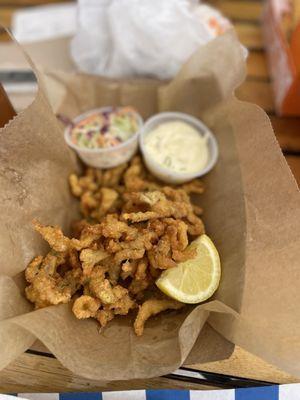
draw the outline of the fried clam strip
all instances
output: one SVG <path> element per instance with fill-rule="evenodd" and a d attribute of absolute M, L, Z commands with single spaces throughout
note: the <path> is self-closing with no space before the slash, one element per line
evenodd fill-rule
<path fill-rule="evenodd" d="M 48 242 L 51 248 L 58 252 L 64 252 L 69 250 L 70 246 L 70 239 L 64 236 L 61 229 L 57 226 L 45 226 L 41 224 L 36 220 L 34 220 L 33 223 L 35 230 L 40 233 L 43 238 Z"/>
<path fill-rule="evenodd" d="M 152 242 L 157 239 L 155 234 L 146 230 L 142 230 L 139 234 L 135 240 L 128 241 L 124 242 L 120 242 L 121 250 L 116 253 L 114 257 L 116 262 L 122 262 L 129 259 L 133 260 L 137 260 L 143 258 L 145 251 L 152 249 L 153 245 Z"/>
<path fill-rule="evenodd" d="M 85 248 L 91 247 L 95 242 L 101 238 L 102 232 L 102 227 L 99 223 L 95 225 L 88 225 L 82 229 L 79 239 L 73 238 L 70 240 L 71 244 L 72 247 L 79 251 Z"/>
<path fill-rule="evenodd" d="M 33 281 L 40 271 L 42 264 L 43 258 L 45 257 L 41 256 L 37 256 L 32 259 L 32 260 L 28 265 L 25 271 L 25 277 L 26 281 L 30 283 Z"/>
<path fill-rule="evenodd" d="M 126 240 L 131 240 L 137 237 L 138 231 L 136 228 L 129 226 L 126 222 L 122 221 L 120 221 L 118 215 L 114 214 L 108 214 L 103 220 L 101 224 L 102 228 L 102 235 L 106 238 L 119 239 L 122 237 Z"/>
<path fill-rule="evenodd" d="M 170 268 L 174 266 L 175 266 L 175 264 L 171 258 L 171 248 L 170 241 L 167 235 L 165 233 L 159 240 L 157 244 L 149 251 L 147 253 L 150 264 L 155 268 L 164 269 Z"/>
<path fill-rule="evenodd" d="M 138 265 L 138 260 L 130 260 L 132 261 L 126 260 L 121 266 L 121 276 L 122 280 L 126 280 L 128 277 L 132 277 L 133 278 L 136 272 Z"/>
<path fill-rule="evenodd" d="M 101 303 L 98 298 L 94 298 L 88 295 L 83 295 L 81 296 L 75 300 L 73 305 L 72 310 L 77 319 L 84 319 L 92 317 L 96 317 L 97 312 L 101 304 Z"/>
<path fill-rule="evenodd" d="M 66 303 L 70 300 L 72 295 L 80 288 L 82 272 L 78 257 L 76 250 L 61 253 L 51 250 L 45 257 L 39 256 L 34 258 L 29 264 L 25 272 L 25 278 L 30 284 L 25 290 L 26 296 L 28 300 L 35 304 L 35 308 L 39 308 L 60 303 Z M 62 267 L 62 270 L 58 272 L 58 267 Z"/>
<path fill-rule="evenodd" d="M 96 191 L 99 186 L 99 183 L 95 182 L 95 171 L 97 171 L 90 168 L 86 170 L 86 175 L 82 177 L 78 178 L 79 177 L 75 174 L 71 174 L 69 178 L 69 182 L 72 194 L 76 197 L 80 197 L 83 193 L 87 191 L 92 192 Z"/>
<path fill-rule="evenodd" d="M 41 271 L 43 271 L 47 274 L 52 276 L 56 274 L 57 267 L 63 264 L 66 260 L 66 253 L 59 253 L 52 250 L 44 257 L 42 256 L 37 256 L 29 263 L 25 271 L 25 278 L 27 282 L 32 283 L 37 276 L 38 276 Z"/>
<path fill-rule="evenodd" d="M 82 219 L 80 220 L 74 221 L 72 224 L 72 234 L 73 238 L 78 239 L 79 239 L 84 229 L 88 227 L 86 226 L 90 226 L 89 225 L 87 221 L 88 220 Z"/>
<path fill-rule="evenodd" d="M 52 249 L 45 257 L 37 256 L 28 265 L 25 275 L 29 285 L 26 289 L 26 296 L 34 303 L 36 308 L 56 304 L 69 302 L 76 293 L 76 299 L 73 305 L 73 312 L 78 319 L 95 318 L 103 327 L 117 315 L 125 315 L 144 301 L 139 310 L 135 325 L 136 333 L 141 336 L 145 322 L 149 317 L 167 309 L 178 309 L 184 305 L 169 299 L 159 300 L 153 297 L 154 283 L 164 269 L 171 268 L 177 263 L 193 257 L 193 252 L 189 250 L 188 245 L 192 237 L 204 233 L 204 226 L 199 216 L 202 212 L 201 208 L 192 204 L 189 195 L 203 193 L 203 184 L 198 180 L 176 187 L 167 186 L 153 178 L 145 168 L 140 157 L 136 156 L 131 162 L 109 170 L 102 171 L 87 167 L 84 176 L 71 175 L 69 181 L 72 194 L 79 199 L 82 213 L 85 219 L 76 222 L 73 227 L 73 235 L 72 239 L 65 236 L 58 226 L 45 226 L 35 221 L 35 228 L 49 244 Z"/>
<path fill-rule="evenodd" d="M 170 218 L 163 220 L 168 225 L 166 229 L 166 233 L 169 239 L 171 248 L 172 258 L 174 261 L 179 262 L 185 261 L 192 258 L 196 256 L 196 250 L 187 249 L 188 243 L 188 227 L 186 223 L 181 220 L 177 220 Z"/>
<path fill-rule="evenodd" d="M 136 303 L 134 301 L 130 296 L 128 290 L 120 285 L 112 286 L 108 279 L 104 279 L 104 274 L 98 273 L 92 277 L 89 283 L 89 288 L 91 293 L 102 302 L 103 308 L 97 312 L 96 318 L 99 322 L 103 328 L 115 315 L 127 315 L 130 310 L 136 307 Z"/>
<path fill-rule="evenodd" d="M 202 220 L 194 214 L 193 213 L 189 213 L 185 219 L 184 217 L 184 223 L 185 221 L 188 227 L 188 233 L 193 236 L 197 236 L 201 235 L 205 233 L 205 228 Z"/>
<path fill-rule="evenodd" d="M 131 282 L 129 286 L 129 292 L 135 295 L 136 295 L 140 293 L 146 289 L 152 282 L 153 281 L 151 275 L 149 275 L 147 270 L 148 266 L 148 261 L 146 257 L 145 257 L 137 262 L 136 264 L 136 269 L 134 274 L 134 278 Z"/>
<path fill-rule="evenodd" d="M 66 285 L 64 281 L 61 277 L 54 277 L 49 275 L 44 271 L 42 270 L 29 286 L 25 288 L 25 293 L 28 300 L 35 304 L 35 309 L 45 307 L 51 305 L 56 305 L 62 303 L 67 303 L 70 301 L 72 294 L 71 287 Z"/>
<path fill-rule="evenodd" d="M 106 326 L 108 322 L 109 322 L 113 319 L 115 315 L 113 311 L 113 310 L 108 309 L 104 308 L 100 310 L 99 310 L 96 315 L 96 318 L 100 324 L 102 328 Z"/>
<path fill-rule="evenodd" d="M 39 308 L 54 304 L 65 303 L 70 300 L 72 293 L 71 288 L 66 285 L 63 278 L 57 273 L 57 267 L 64 262 L 64 257 L 56 256 L 54 251 L 52 251 L 44 257 L 39 256 L 35 258 L 29 263 L 28 268 L 25 273 L 25 278 L 31 284 L 25 288 L 25 293 L 28 300 L 35 304 L 35 308 Z"/>
<path fill-rule="evenodd" d="M 145 169 L 139 156 L 135 156 L 132 161 L 130 165 L 124 174 L 124 181 L 125 187 L 128 192 L 132 191 L 136 192 L 146 190 L 154 190 L 159 188 L 161 186 L 153 179 L 149 181 L 150 175 L 147 176 Z"/>
<path fill-rule="evenodd" d="M 137 336 L 141 336 L 144 330 L 144 326 L 146 322 L 149 318 L 169 309 L 176 310 L 183 308 L 184 304 L 174 300 L 170 299 L 149 299 L 144 302 L 140 307 L 136 318 L 134 324 L 134 329 Z"/>
<path fill-rule="evenodd" d="M 100 195 L 99 194 L 95 194 L 90 191 L 87 191 L 82 194 L 80 201 L 80 209 L 82 214 L 86 217 L 87 217 L 94 212 L 94 211 L 97 207 L 99 203 L 99 199 Z"/>
<path fill-rule="evenodd" d="M 109 280 L 105 278 L 105 274 L 108 270 L 103 267 L 99 266 L 94 269 L 91 275 L 89 283 L 89 289 L 93 296 L 97 297 L 103 305 L 108 306 L 108 308 L 116 310 L 120 313 L 125 312 L 125 308 L 122 312 L 122 305 L 131 305 L 127 310 L 126 314 L 133 305 L 133 301 L 130 299 L 128 290 L 120 285 L 113 286 L 109 281 Z"/>
<path fill-rule="evenodd" d="M 196 179 L 194 180 L 189 182 L 182 185 L 181 188 L 188 194 L 202 194 L 204 191 L 204 185 L 202 181 Z"/>
<path fill-rule="evenodd" d="M 103 172 L 102 176 L 101 185 L 104 187 L 111 187 L 113 188 L 118 187 L 123 176 L 124 171 L 127 169 L 128 165 L 127 163 L 121 165 L 111 169 L 109 169 Z"/>
<path fill-rule="evenodd" d="M 95 249 L 85 248 L 87 249 L 83 249 L 80 253 L 80 261 L 82 262 L 82 266 L 83 274 L 87 276 L 91 274 L 93 269 L 95 265 L 100 263 L 103 260 L 108 257 L 109 257 L 109 253 L 107 252 L 103 249 L 102 248 L 93 250 Z"/>
<path fill-rule="evenodd" d="M 193 211 L 191 203 L 188 201 L 182 201 L 182 198 L 169 199 L 161 192 L 155 191 L 150 194 L 139 193 L 135 193 L 136 197 L 139 198 L 140 204 L 143 203 L 149 206 L 149 210 L 145 211 L 146 212 L 141 211 L 129 213 L 123 213 L 122 218 L 127 221 L 128 220 L 132 222 L 139 222 L 148 220 L 153 219 L 170 217 L 179 218 L 187 217 L 189 213 Z M 181 197 L 186 194 L 182 191 Z M 175 194 L 177 192 L 174 190 Z"/>
<path fill-rule="evenodd" d="M 100 189 L 99 194 L 100 200 L 96 200 L 96 204 L 95 209 L 91 214 L 91 216 L 101 222 L 101 218 L 109 212 L 113 208 L 116 203 L 117 198 L 118 199 L 119 195 L 117 191 L 113 189 L 104 187 Z"/>

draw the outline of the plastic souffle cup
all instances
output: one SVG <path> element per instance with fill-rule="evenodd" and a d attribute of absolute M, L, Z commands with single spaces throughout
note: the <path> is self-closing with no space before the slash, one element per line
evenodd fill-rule
<path fill-rule="evenodd" d="M 163 112 L 153 116 L 147 120 L 141 130 L 141 133 L 139 138 L 140 148 L 146 165 L 150 172 L 159 179 L 170 184 L 181 184 L 202 176 L 208 173 L 213 168 L 217 161 L 218 157 L 218 145 L 215 136 L 203 122 L 196 118 L 184 113 L 178 112 Z M 147 151 L 145 144 L 145 139 L 158 125 L 171 121 L 182 121 L 194 127 L 199 133 L 199 135 L 206 136 L 209 155 L 207 164 L 201 170 L 191 173 L 174 171 L 156 162 Z"/>
<path fill-rule="evenodd" d="M 115 146 L 104 148 L 99 148 L 91 149 L 79 146 L 72 142 L 71 135 L 72 126 L 65 127 L 64 136 L 66 142 L 78 155 L 85 164 L 92 167 L 102 169 L 107 169 L 115 167 L 130 160 L 137 150 L 138 146 L 138 139 L 143 123 L 142 117 L 136 112 L 134 112 L 138 125 L 137 131 L 127 140 Z M 87 117 L 95 113 L 101 113 L 111 111 L 112 107 L 103 107 L 90 110 L 78 116 L 71 121 L 76 124 Z M 119 109 L 114 107 L 115 110 Z"/>

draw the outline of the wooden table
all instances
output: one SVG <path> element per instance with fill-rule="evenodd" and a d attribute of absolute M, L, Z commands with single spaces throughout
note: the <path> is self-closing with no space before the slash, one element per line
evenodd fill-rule
<path fill-rule="evenodd" d="M 260 23 L 260 17 L 262 9 L 262 2 L 258 0 L 212 0 L 211 2 L 233 21 L 240 40 L 250 51 L 248 62 L 248 74 L 247 79 L 237 91 L 238 98 L 258 104 L 268 112 L 277 138 L 288 162 L 299 184 L 300 184 L 300 118 L 280 118 L 274 114 L 274 105 L 270 80 L 263 47 Z M 0 373 L 0 392 L 43 392 L 115 390 L 145 388 L 165 388 L 210 389 L 215 387 L 192 383 L 175 381 L 165 377 L 139 381 L 119 382 L 111 383 L 108 387 L 96 381 L 87 380 L 73 374 L 61 365 L 59 361 L 53 358 L 42 355 L 25 353 L 12 363 Z M 270 365 L 240 348 L 237 347 L 229 359 L 217 362 L 193 365 L 192 369 L 222 374 L 233 375 L 272 382 L 283 383 L 299 382 L 299 380 Z M 17 7 L 41 4 L 41 0 L 13 0 L 11 1 L 2 1 L 0 7 L 0 18 L 9 26 L 12 13 Z M 6 40 L 5 34 L 0 31 L 0 40 Z M 60 0 L 44 1 L 44 3 L 59 2 Z"/>

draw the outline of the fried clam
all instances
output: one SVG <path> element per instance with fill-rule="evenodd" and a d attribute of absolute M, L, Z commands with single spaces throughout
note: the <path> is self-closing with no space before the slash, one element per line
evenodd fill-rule
<path fill-rule="evenodd" d="M 107 252 L 102 248 L 97 249 L 85 248 L 80 253 L 80 260 L 82 264 L 82 268 L 84 276 L 85 275 L 90 275 L 95 265 L 100 263 L 103 260 L 108 257 L 109 257 L 109 253 Z"/>
<path fill-rule="evenodd" d="M 36 220 L 34 220 L 33 223 L 35 230 L 41 234 L 45 241 L 47 241 L 52 249 L 58 252 L 64 252 L 69 250 L 70 246 L 70 239 L 65 236 L 64 235 L 61 229 L 57 226 L 47 226 L 43 225 Z"/>
<path fill-rule="evenodd" d="M 138 266 L 138 260 L 129 260 L 127 259 L 121 266 L 121 279 L 124 280 L 125 280 L 130 277 L 134 277 L 135 274 Z"/>
<path fill-rule="evenodd" d="M 79 239 L 75 238 L 70 239 L 72 249 L 73 248 L 74 248 L 79 251 L 86 248 L 91 247 L 95 244 L 95 242 L 101 238 L 102 234 L 102 226 L 99 224 L 91 225 L 87 224 L 82 230 Z"/>
<path fill-rule="evenodd" d="M 124 171 L 127 169 L 128 165 L 129 164 L 125 163 L 118 166 L 107 170 L 102 173 L 102 178 L 101 183 L 102 187 L 109 187 L 114 188 L 118 187 L 123 176 Z"/>
<path fill-rule="evenodd" d="M 204 186 L 203 182 L 198 179 L 196 179 L 182 185 L 181 188 L 188 194 L 202 194 L 204 191 Z"/>
<path fill-rule="evenodd" d="M 96 298 L 94 298 L 88 295 L 83 295 L 81 296 L 75 300 L 73 305 L 72 310 L 77 319 L 86 319 L 92 317 L 96 317 L 97 313 L 98 310 L 101 304 L 101 302 Z"/>
<path fill-rule="evenodd" d="M 156 299 L 155 282 L 163 270 L 174 267 L 177 263 L 191 258 L 195 255 L 188 245 L 193 238 L 204 233 L 204 226 L 201 219 L 202 209 L 191 202 L 190 195 L 197 195 L 203 192 L 203 184 L 197 180 L 175 187 L 167 186 L 153 178 L 145 168 L 140 156 L 136 156 L 130 162 L 109 170 L 86 169 L 82 177 L 72 173 L 69 179 L 71 192 L 80 202 L 83 218 L 73 224 L 73 234 L 71 238 L 66 237 L 58 226 L 46 226 L 35 220 L 35 228 L 49 244 L 52 250 L 45 256 L 37 256 L 28 264 L 25 274 L 28 285 L 26 292 L 27 298 L 34 303 L 36 308 L 68 302 L 75 298 L 73 308 L 75 316 L 79 318 L 95 318 L 103 328 L 117 315 L 126 315 L 134 308 L 139 307 L 135 328 L 137 335 L 142 334 L 146 320 L 152 316 L 167 309 L 178 309 L 184 305 L 169 299 Z"/>
<path fill-rule="evenodd" d="M 136 198 L 140 200 L 140 204 L 148 205 L 148 210 L 128 213 L 127 212 L 122 214 L 122 218 L 126 221 L 137 222 L 147 221 L 152 219 L 172 217 L 180 219 L 184 217 L 187 217 L 190 212 L 193 212 L 192 204 L 184 198 L 186 195 L 184 191 L 177 190 L 168 188 L 167 194 L 172 191 L 172 195 L 170 199 L 162 192 L 156 191 L 145 194 L 143 193 L 136 193 Z"/>
<path fill-rule="evenodd" d="M 99 323 L 101 327 L 105 327 L 109 321 L 110 322 L 113 319 L 115 315 L 113 311 L 113 310 L 108 309 L 104 308 L 100 310 L 99 310 L 96 315 L 96 318 Z"/>
<path fill-rule="evenodd" d="M 39 256 L 34 258 L 29 264 L 25 272 L 25 278 L 31 284 L 25 289 L 25 293 L 28 300 L 35 304 L 35 308 L 40 308 L 52 305 L 69 302 L 73 294 L 79 289 L 82 273 L 79 265 L 74 263 L 74 253 L 69 254 L 65 252 L 61 253 L 51 250 L 45 257 Z M 62 271 L 58 271 L 60 266 L 64 267 Z"/>
<path fill-rule="evenodd" d="M 91 216 L 97 220 L 101 222 L 101 218 L 106 215 L 109 211 L 114 211 L 113 208 L 115 206 L 116 202 L 119 197 L 119 195 L 117 191 L 111 188 L 104 188 L 106 187 L 99 189 L 99 200 L 96 200 L 96 204 L 94 208 L 94 211 L 91 212 Z"/>
<path fill-rule="evenodd" d="M 147 288 L 153 283 L 153 280 L 151 276 L 148 271 L 148 268 L 149 264 L 148 260 L 145 256 L 143 259 L 139 260 L 139 261 L 136 266 L 136 270 L 135 271 L 134 276 L 129 286 L 129 292 L 133 294 L 134 295 L 136 295 L 142 292 Z"/>
<path fill-rule="evenodd" d="M 31 283 L 36 277 L 40 271 L 40 270 L 42 266 L 42 262 L 44 258 L 43 256 L 35 256 L 27 266 L 26 270 L 25 271 L 25 278 L 27 282 Z"/>
<path fill-rule="evenodd" d="M 99 203 L 99 200 L 97 195 L 90 191 L 86 191 L 81 195 L 80 204 L 80 209 L 82 214 L 86 217 L 93 214 Z"/>
<path fill-rule="evenodd" d="M 69 182 L 71 191 L 74 196 L 76 197 L 80 197 L 80 196 L 87 191 L 92 192 L 96 191 L 99 186 L 99 183 L 95 181 L 95 174 L 93 169 L 90 168 L 86 170 L 86 175 L 79 178 L 76 174 L 71 174 L 69 178 Z"/>
<path fill-rule="evenodd" d="M 151 266 L 156 269 L 160 269 L 162 270 L 174 267 L 176 264 L 173 259 L 172 261 L 171 252 L 171 246 L 169 238 L 167 235 L 163 235 L 160 239 L 157 245 L 151 250 L 147 252 L 148 258 Z"/>
<path fill-rule="evenodd" d="M 125 222 L 119 220 L 119 216 L 115 214 L 108 214 L 103 220 L 101 223 L 102 229 L 102 235 L 106 238 L 118 239 L 123 238 L 126 240 L 129 240 L 136 237 L 139 231 L 135 228 L 130 226 Z"/>
<path fill-rule="evenodd" d="M 42 270 L 35 279 L 31 282 L 30 286 L 25 288 L 25 292 L 27 299 L 31 302 L 35 304 L 35 308 L 41 308 L 52 305 L 56 305 L 62 303 L 68 303 L 71 299 L 72 294 L 71 287 L 66 285 L 64 281 L 61 277 L 54 277 L 49 275 L 44 271 Z"/>
<path fill-rule="evenodd" d="M 134 329 L 137 336 L 141 336 L 143 333 L 145 324 L 148 319 L 152 316 L 154 316 L 164 311 L 169 310 L 177 310 L 185 306 L 184 304 L 174 300 L 170 299 L 149 299 L 144 302 L 140 307 L 134 323 Z"/>

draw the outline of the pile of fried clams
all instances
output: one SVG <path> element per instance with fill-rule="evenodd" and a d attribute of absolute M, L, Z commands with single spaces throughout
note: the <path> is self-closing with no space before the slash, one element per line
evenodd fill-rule
<path fill-rule="evenodd" d="M 135 333 L 139 336 L 143 334 L 144 324 L 148 318 L 168 309 L 180 309 L 183 304 L 165 296 L 155 287 L 155 282 L 163 270 L 174 267 L 177 263 L 194 257 L 193 252 L 186 247 L 196 237 L 204 233 L 204 226 L 200 217 L 202 210 L 191 203 L 190 194 L 199 194 L 203 192 L 203 184 L 198 180 L 176 187 L 166 186 L 152 177 L 145 169 L 140 157 L 136 156 L 128 164 L 104 171 L 88 168 L 83 176 L 71 175 L 69 179 L 72 194 L 79 199 L 83 219 L 74 223 L 73 230 L 73 238 L 66 237 L 58 226 L 45 226 L 36 221 L 34 223 L 35 228 L 49 244 L 51 249 L 46 256 L 37 256 L 30 262 L 25 271 L 25 276 L 29 285 L 25 289 L 27 299 L 38 308 L 74 301 L 72 307 L 74 315 L 80 319 L 95 318 L 103 327 L 117 315 L 127 315 L 132 309 L 137 311 L 134 326 Z"/>

